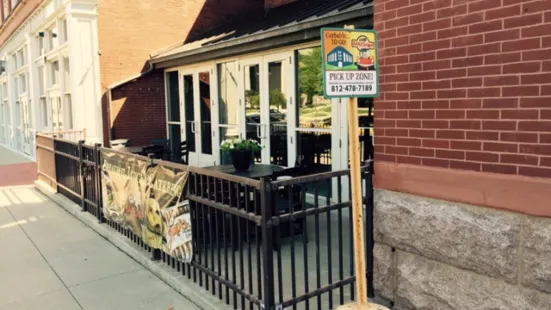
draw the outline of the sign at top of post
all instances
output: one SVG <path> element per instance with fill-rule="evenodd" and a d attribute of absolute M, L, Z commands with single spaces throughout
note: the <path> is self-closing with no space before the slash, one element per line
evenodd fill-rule
<path fill-rule="evenodd" d="M 377 36 L 374 30 L 332 28 L 321 28 L 323 64 L 323 72 L 324 84 L 323 82 L 324 95 L 326 98 L 365 97 L 377 97 L 378 93 Z"/>

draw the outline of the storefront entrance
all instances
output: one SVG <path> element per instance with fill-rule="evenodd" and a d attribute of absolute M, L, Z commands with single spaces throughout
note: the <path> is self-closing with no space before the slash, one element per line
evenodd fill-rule
<path fill-rule="evenodd" d="M 291 167 L 299 164 L 310 167 L 312 173 L 348 169 L 348 142 L 346 102 L 339 99 L 326 99 L 322 97 L 321 74 L 321 52 L 319 46 L 291 48 L 277 53 L 242 57 L 205 63 L 195 66 L 170 69 L 166 71 L 168 134 L 173 150 L 177 150 L 180 142 L 185 141 L 190 151 L 189 165 L 206 166 L 230 163 L 229 156 L 218 149 L 222 141 L 231 138 L 254 139 L 263 146 L 262 151 L 255 155 L 254 162 Z"/>

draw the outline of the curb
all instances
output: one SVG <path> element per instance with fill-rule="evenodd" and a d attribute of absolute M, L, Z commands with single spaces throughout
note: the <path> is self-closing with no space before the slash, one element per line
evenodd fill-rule
<path fill-rule="evenodd" d="M 225 309 L 232 309 L 223 303 L 208 292 L 196 284 L 190 281 L 180 273 L 176 273 L 171 267 L 162 262 L 151 260 L 150 255 L 145 254 L 142 249 L 137 246 L 124 236 L 104 224 L 100 224 L 97 219 L 87 212 L 82 212 L 81 207 L 62 195 L 57 193 L 45 183 L 41 181 L 34 181 L 35 187 L 48 198 L 60 206 L 68 212 L 100 235 L 152 273 L 176 291 L 200 308 L 204 310 Z"/>

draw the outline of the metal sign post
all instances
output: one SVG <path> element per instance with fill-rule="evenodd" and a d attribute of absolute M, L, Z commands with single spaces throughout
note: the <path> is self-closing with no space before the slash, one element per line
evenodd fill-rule
<path fill-rule="evenodd" d="M 345 29 L 325 28 L 321 29 L 323 60 L 324 95 L 328 98 L 335 97 L 348 99 L 349 148 L 352 201 L 352 216 L 354 240 L 354 256 L 356 283 L 356 290 L 357 302 L 338 307 L 339 310 L 357 309 L 366 310 L 389 310 L 382 306 L 368 302 L 367 293 L 367 284 L 364 239 L 364 223 L 362 205 L 361 178 L 360 173 L 360 154 L 357 97 L 376 97 L 378 93 L 378 76 L 376 40 L 376 32 L 369 30 L 355 30 L 353 26 L 345 26 Z"/>

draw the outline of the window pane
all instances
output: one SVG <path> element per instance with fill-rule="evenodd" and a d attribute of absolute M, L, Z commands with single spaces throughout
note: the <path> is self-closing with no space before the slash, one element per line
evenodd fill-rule
<path fill-rule="evenodd" d="M 175 158 L 181 156 L 181 136 L 180 125 L 169 124 L 168 126 L 169 144 L 171 154 L 174 155 Z"/>
<path fill-rule="evenodd" d="M 246 139 L 254 139 L 260 143 L 259 133 L 260 129 L 260 79 L 259 64 L 244 66 L 244 75 L 245 104 L 244 108 L 246 117 Z"/>
<path fill-rule="evenodd" d="M 46 98 L 42 97 L 44 98 L 40 98 L 40 104 L 42 124 L 44 128 L 48 126 L 48 110 L 47 105 Z"/>
<path fill-rule="evenodd" d="M 69 59 L 70 58 L 66 57 L 64 59 L 64 84 L 65 92 L 70 92 L 70 68 Z"/>
<path fill-rule="evenodd" d="M 200 104 L 200 114 L 201 138 L 201 152 L 204 154 L 212 154 L 212 127 L 211 110 L 210 87 L 210 76 L 209 72 L 200 72 L 199 75 L 199 82 Z"/>
<path fill-rule="evenodd" d="M 38 81 L 39 91 L 39 95 L 42 96 L 45 94 L 44 75 L 44 68 L 45 67 L 42 66 L 38 67 Z"/>
<path fill-rule="evenodd" d="M 176 71 L 174 72 L 168 72 L 166 76 L 167 97 L 168 111 L 168 122 L 179 122 L 180 120 L 179 92 L 178 72 Z"/>
<path fill-rule="evenodd" d="M 287 122 L 286 118 L 287 104 L 287 99 L 285 91 L 285 79 L 286 75 L 283 71 L 283 66 L 282 62 L 272 62 L 268 65 L 269 82 L 269 109 L 270 121 L 269 131 L 270 137 L 270 163 L 277 165 L 287 166 L 288 162 L 287 157 Z"/>
<path fill-rule="evenodd" d="M 219 91 L 219 124 L 229 124 L 234 125 L 238 124 L 238 107 L 239 103 L 238 100 L 237 67 L 235 62 L 230 62 L 218 65 Z"/>
<path fill-rule="evenodd" d="M 26 74 L 21 74 L 19 77 L 20 81 L 20 85 L 21 93 L 25 93 L 27 91 L 26 78 Z"/>
<path fill-rule="evenodd" d="M 59 65 L 58 61 L 55 61 L 51 63 L 51 85 L 57 85 L 59 81 Z"/>
<path fill-rule="evenodd" d="M 297 51 L 297 64 L 298 84 L 297 88 L 298 92 L 297 108 L 298 112 L 297 126 L 301 128 L 330 128 L 332 122 L 331 103 L 330 99 L 323 98 L 322 78 L 322 74 L 321 70 L 322 66 L 321 49 L 318 47 L 314 48 L 305 49 Z"/>
<path fill-rule="evenodd" d="M 194 96 L 193 75 L 184 75 L 183 79 L 184 95 L 185 114 L 186 134 L 186 138 L 188 146 L 190 152 L 196 152 L 195 141 L 195 118 L 194 111 L 195 113 L 194 102 Z"/>
<path fill-rule="evenodd" d="M 37 37 L 38 41 L 39 55 L 42 55 L 44 51 L 44 38 L 42 37 Z"/>
<path fill-rule="evenodd" d="M 52 29 L 48 31 L 47 30 L 46 35 L 48 40 L 48 44 L 47 49 L 48 51 L 53 49 L 54 47 L 53 29 Z"/>
<path fill-rule="evenodd" d="M 66 42 L 68 40 L 68 36 L 67 21 L 65 18 L 62 22 L 62 43 Z"/>
<path fill-rule="evenodd" d="M 65 103 L 66 107 L 68 124 L 67 125 L 67 129 L 73 129 L 73 116 L 71 95 L 66 93 L 65 97 Z"/>

